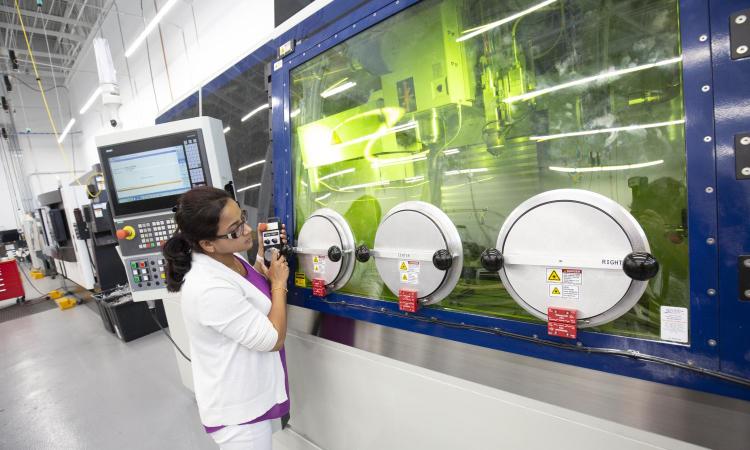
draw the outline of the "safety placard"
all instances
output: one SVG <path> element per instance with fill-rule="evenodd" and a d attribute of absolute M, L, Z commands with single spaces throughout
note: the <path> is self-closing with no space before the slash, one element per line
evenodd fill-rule
<path fill-rule="evenodd" d="M 547 322 L 548 329 L 548 333 L 550 336 L 554 336 L 571 339 L 575 339 L 577 336 L 577 330 L 576 325 L 560 322 Z"/>
<path fill-rule="evenodd" d="M 401 283 L 412 284 L 419 284 L 420 263 L 419 261 L 409 260 L 401 260 L 398 262 L 399 266 L 399 274 Z"/>
<path fill-rule="evenodd" d="M 546 271 L 546 282 L 549 283 L 562 283 L 562 276 L 561 278 L 562 269 L 556 268 L 547 268 Z"/>
<path fill-rule="evenodd" d="M 548 286 L 549 292 L 549 296 L 552 297 L 562 297 L 562 288 L 558 285 L 550 285 Z"/>
<path fill-rule="evenodd" d="M 575 285 L 564 284 L 562 287 L 562 297 L 566 299 L 571 299 L 578 300 L 580 291 L 579 286 Z"/>
<path fill-rule="evenodd" d="M 577 309 L 554 307 L 549 307 L 547 313 L 548 317 L 548 321 L 553 322 L 558 322 L 576 325 L 577 321 Z"/>
<path fill-rule="evenodd" d="M 306 282 L 304 273 L 300 272 L 296 272 L 295 275 L 295 286 L 300 287 L 304 287 L 306 286 Z"/>
<path fill-rule="evenodd" d="M 688 343 L 688 309 L 681 307 L 660 306 L 661 328 L 661 339 L 675 342 Z"/>
<path fill-rule="evenodd" d="M 318 273 L 325 273 L 325 268 L 326 260 L 324 256 L 315 255 L 314 257 L 313 255 L 313 272 Z"/>
<path fill-rule="evenodd" d="M 582 284 L 582 269 L 578 269 L 562 268 L 562 282 L 565 284 L 574 284 L 578 285 Z"/>
<path fill-rule="evenodd" d="M 410 312 L 417 312 L 419 305 L 417 298 L 417 291 L 409 289 L 399 289 L 399 309 L 403 311 Z"/>
<path fill-rule="evenodd" d="M 325 297 L 327 294 L 325 281 L 322 279 L 313 279 L 312 281 L 312 285 L 313 295 L 319 297 Z"/>

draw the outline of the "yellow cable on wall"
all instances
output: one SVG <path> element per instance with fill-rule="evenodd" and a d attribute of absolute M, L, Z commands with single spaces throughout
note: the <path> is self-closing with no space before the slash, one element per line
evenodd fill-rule
<path fill-rule="evenodd" d="M 64 148 L 59 140 L 58 131 L 53 119 L 51 110 L 48 104 L 45 92 L 38 72 L 34 54 L 31 47 L 22 17 L 22 15 L 18 0 L 14 0 L 15 6 L 22 31 L 26 44 L 36 79 L 45 109 L 59 150 L 66 164 L 70 169 L 77 184 L 81 186 L 80 182 L 76 176 L 75 169 L 70 163 L 70 161 L 65 153 Z M 91 191 L 90 193 L 88 186 L 86 186 L 88 193 L 91 197 L 95 196 Z"/>

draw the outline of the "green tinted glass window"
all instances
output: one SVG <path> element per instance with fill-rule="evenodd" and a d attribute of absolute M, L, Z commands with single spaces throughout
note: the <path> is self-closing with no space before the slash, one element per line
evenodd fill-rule
<path fill-rule="evenodd" d="M 558 188 L 586 189 L 607 196 L 629 210 L 641 225 L 662 268 L 637 305 L 624 316 L 596 330 L 612 334 L 659 339 L 660 306 L 689 306 L 688 273 L 686 170 L 681 62 L 677 0 L 608 0 L 544 1 L 426 0 L 370 28 L 292 70 L 291 111 L 294 173 L 294 199 L 297 231 L 314 210 L 328 206 L 346 217 L 358 242 L 372 246 L 379 221 L 390 208 L 406 200 L 420 200 L 434 204 L 447 213 L 461 234 L 465 260 L 461 280 L 451 295 L 433 307 L 535 322 L 504 290 L 497 274 L 483 270 L 478 257 L 484 249 L 494 247 L 505 218 L 522 202 L 539 193 Z M 394 295 L 382 284 L 372 261 L 357 265 L 353 278 L 341 292 L 372 298 L 394 300 Z"/>

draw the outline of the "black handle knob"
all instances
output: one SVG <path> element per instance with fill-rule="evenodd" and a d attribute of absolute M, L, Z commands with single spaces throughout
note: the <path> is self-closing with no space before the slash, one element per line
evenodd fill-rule
<path fill-rule="evenodd" d="M 333 245 L 335 246 L 331 246 L 328 250 L 328 257 L 332 262 L 336 262 L 340 261 L 342 257 L 342 253 L 341 249 L 337 246 Z"/>
<path fill-rule="evenodd" d="M 355 254 L 356 258 L 358 261 L 363 263 L 367 262 L 370 258 L 370 252 L 369 248 L 365 245 L 361 245 L 355 250 Z"/>
<path fill-rule="evenodd" d="M 623 260 L 623 264 L 622 268 L 626 275 L 632 279 L 639 281 L 646 281 L 656 276 L 659 270 L 659 263 L 654 257 L 654 256 L 646 252 L 635 252 L 626 256 Z"/>
<path fill-rule="evenodd" d="M 282 245 L 279 251 L 287 260 L 291 260 L 290 259 L 297 254 L 295 248 L 287 244 L 283 244 L 285 245 Z"/>
<path fill-rule="evenodd" d="M 480 259 L 482 267 L 486 270 L 492 272 L 496 272 L 502 269 L 504 262 L 504 258 L 501 252 L 494 248 L 489 248 L 482 252 Z"/>
<path fill-rule="evenodd" d="M 435 252 L 432 259 L 433 265 L 438 269 L 443 271 L 447 270 L 451 267 L 453 262 L 453 258 L 450 252 L 446 249 L 442 249 Z"/>

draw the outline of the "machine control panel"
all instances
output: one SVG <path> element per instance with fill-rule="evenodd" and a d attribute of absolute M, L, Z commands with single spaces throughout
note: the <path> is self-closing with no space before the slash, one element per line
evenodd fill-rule
<path fill-rule="evenodd" d="M 131 283 L 131 288 L 135 291 L 139 291 L 164 288 L 166 284 L 166 263 L 162 253 L 153 254 L 129 258 L 125 258 L 126 265 Z"/>
<path fill-rule="evenodd" d="M 123 256 L 152 253 L 156 249 L 160 250 L 164 243 L 173 235 L 177 228 L 174 218 L 172 211 L 153 216 L 137 218 L 126 218 L 114 220 L 117 230 L 117 235 Z"/>

